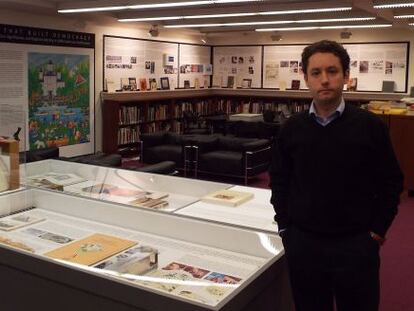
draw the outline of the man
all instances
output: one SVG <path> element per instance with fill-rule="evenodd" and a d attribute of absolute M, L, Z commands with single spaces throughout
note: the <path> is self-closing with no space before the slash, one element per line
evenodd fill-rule
<path fill-rule="evenodd" d="M 275 209 L 279 232 L 285 247 L 296 310 L 333 311 L 335 303 L 338 311 L 378 311 L 379 299 L 379 247 L 385 240 L 385 235 L 397 212 L 402 185 L 402 175 L 392 148 L 386 125 L 376 116 L 369 112 L 345 103 L 342 95 L 343 85 L 348 82 L 350 58 L 346 50 L 336 42 L 324 40 L 306 47 L 301 55 L 305 81 L 314 100 L 309 111 L 293 115 L 284 125 L 275 144 L 273 164 L 270 171 L 272 192 L 271 202 Z"/>

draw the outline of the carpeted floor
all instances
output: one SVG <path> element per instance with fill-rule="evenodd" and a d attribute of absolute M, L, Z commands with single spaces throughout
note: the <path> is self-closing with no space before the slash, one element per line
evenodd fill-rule
<path fill-rule="evenodd" d="M 414 197 L 409 197 L 405 194 L 402 199 L 398 214 L 391 228 L 388 233 L 387 240 L 381 250 L 381 300 L 380 311 L 414 311 L 414 240 L 411 236 L 414 232 Z M 263 173 L 258 176 L 250 180 L 248 186 L 262 188 L 268 188 L 269 178 L 267 173 Z M 243 179 L 226 178 L 209 175 L 200 175 L 199 179 L 221 182 L 243 185 Z M 126 168 L 133 166 L 138 166 L 143 165 L 133 161 L 125 161 L 122 166 Z"/>

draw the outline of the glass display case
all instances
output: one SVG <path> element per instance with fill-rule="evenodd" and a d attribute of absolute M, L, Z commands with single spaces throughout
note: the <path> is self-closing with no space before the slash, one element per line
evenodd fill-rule
<path fill-rule="evenodd" d="M 21 288 L 16 294 L 31 295 L 29 303 L 41 304 L 45 294 L 26 293 L 26 278 L 38 286 L 45 286 L 49 296 L 48 286 L 55 288 L 56 282 L 63 292 L 54 292 L 51 301 L 65 295 L 65 289 L 69 288 L 74 292 L 68 304 L 79 303 L 85 292 L 93 296 L 100 295 L 113 302 L 132 305 L 137 310 L 159 310 L 168 305 L 175 310 L 225 310 L 231 306 L 242 310 L 270 287 L 276 286 L 279 291 L 283 291 L 281 272 L 283 249 L 280 239 L 275 235 L 182 217 L 169 213 L 155 213 L 151 210 L 135 209 L 118 204 L 69 195 L 65 193 L 33 188 L 14 192 L 0 197 L 0 206 L 12 206 L 19 204 L 19 208 L 10 208 L 11 213 L 5 214 L 0 221 L 0 263 L 3 277 Z M 15 304 L 25 303 L 17 299 Z"/>
<path fill-rule="evenodd" d="M 281 240 L 275 233 L 264 230 L 248 229 L 249 225 L 228 223 L 203 216 L 186 215 L 185 209 L 196 206 L 212 193 L 235 193 L 250 196 L 246 202 L 231 206 L 218 204 L 217 207 L 235 211 L 239 208 L 258 205 L 268 194 L 253 188 L 174 177 L 108 168 L 55 160 L 27 163 L 21 171 L 21 178 L 26 187 L 0 193 L 0 274 L 7 283 L 3 291 L 3 305 L 9 310 L 56 310 L 151 310 L 287 310 L 293 310 Z M 169 203 L 157 208 L 130 203 L 144 197 Z"/>

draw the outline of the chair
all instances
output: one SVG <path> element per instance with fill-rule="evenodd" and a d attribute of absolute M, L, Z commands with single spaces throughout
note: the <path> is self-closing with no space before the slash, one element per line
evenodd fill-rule
<path fill-rule="evenodd" d="M 210 128 L 207 125 L 205 120 L 199 115 L 201 114 L 188 110 L 187 110 L 183 112 L 183 122 L 184 126 L 183 131 L 184 134 L 210 134 L 211 132 Z"/>

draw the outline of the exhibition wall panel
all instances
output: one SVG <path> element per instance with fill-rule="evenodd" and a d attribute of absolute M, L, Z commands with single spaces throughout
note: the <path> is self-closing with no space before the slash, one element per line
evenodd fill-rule
<path fill-rule="evenodd" d="M 0 30 L 0 135 L 11 136 L 19 126 L 26 135 L 21 140 L 20 150 L 31 150 L 54 146 L 60 147 L 61 155 L 70 156 L 94 152 L 95 148 L 94 109 L 94 60 L 95 34 L 8 25 L 2 24 Z"/>

